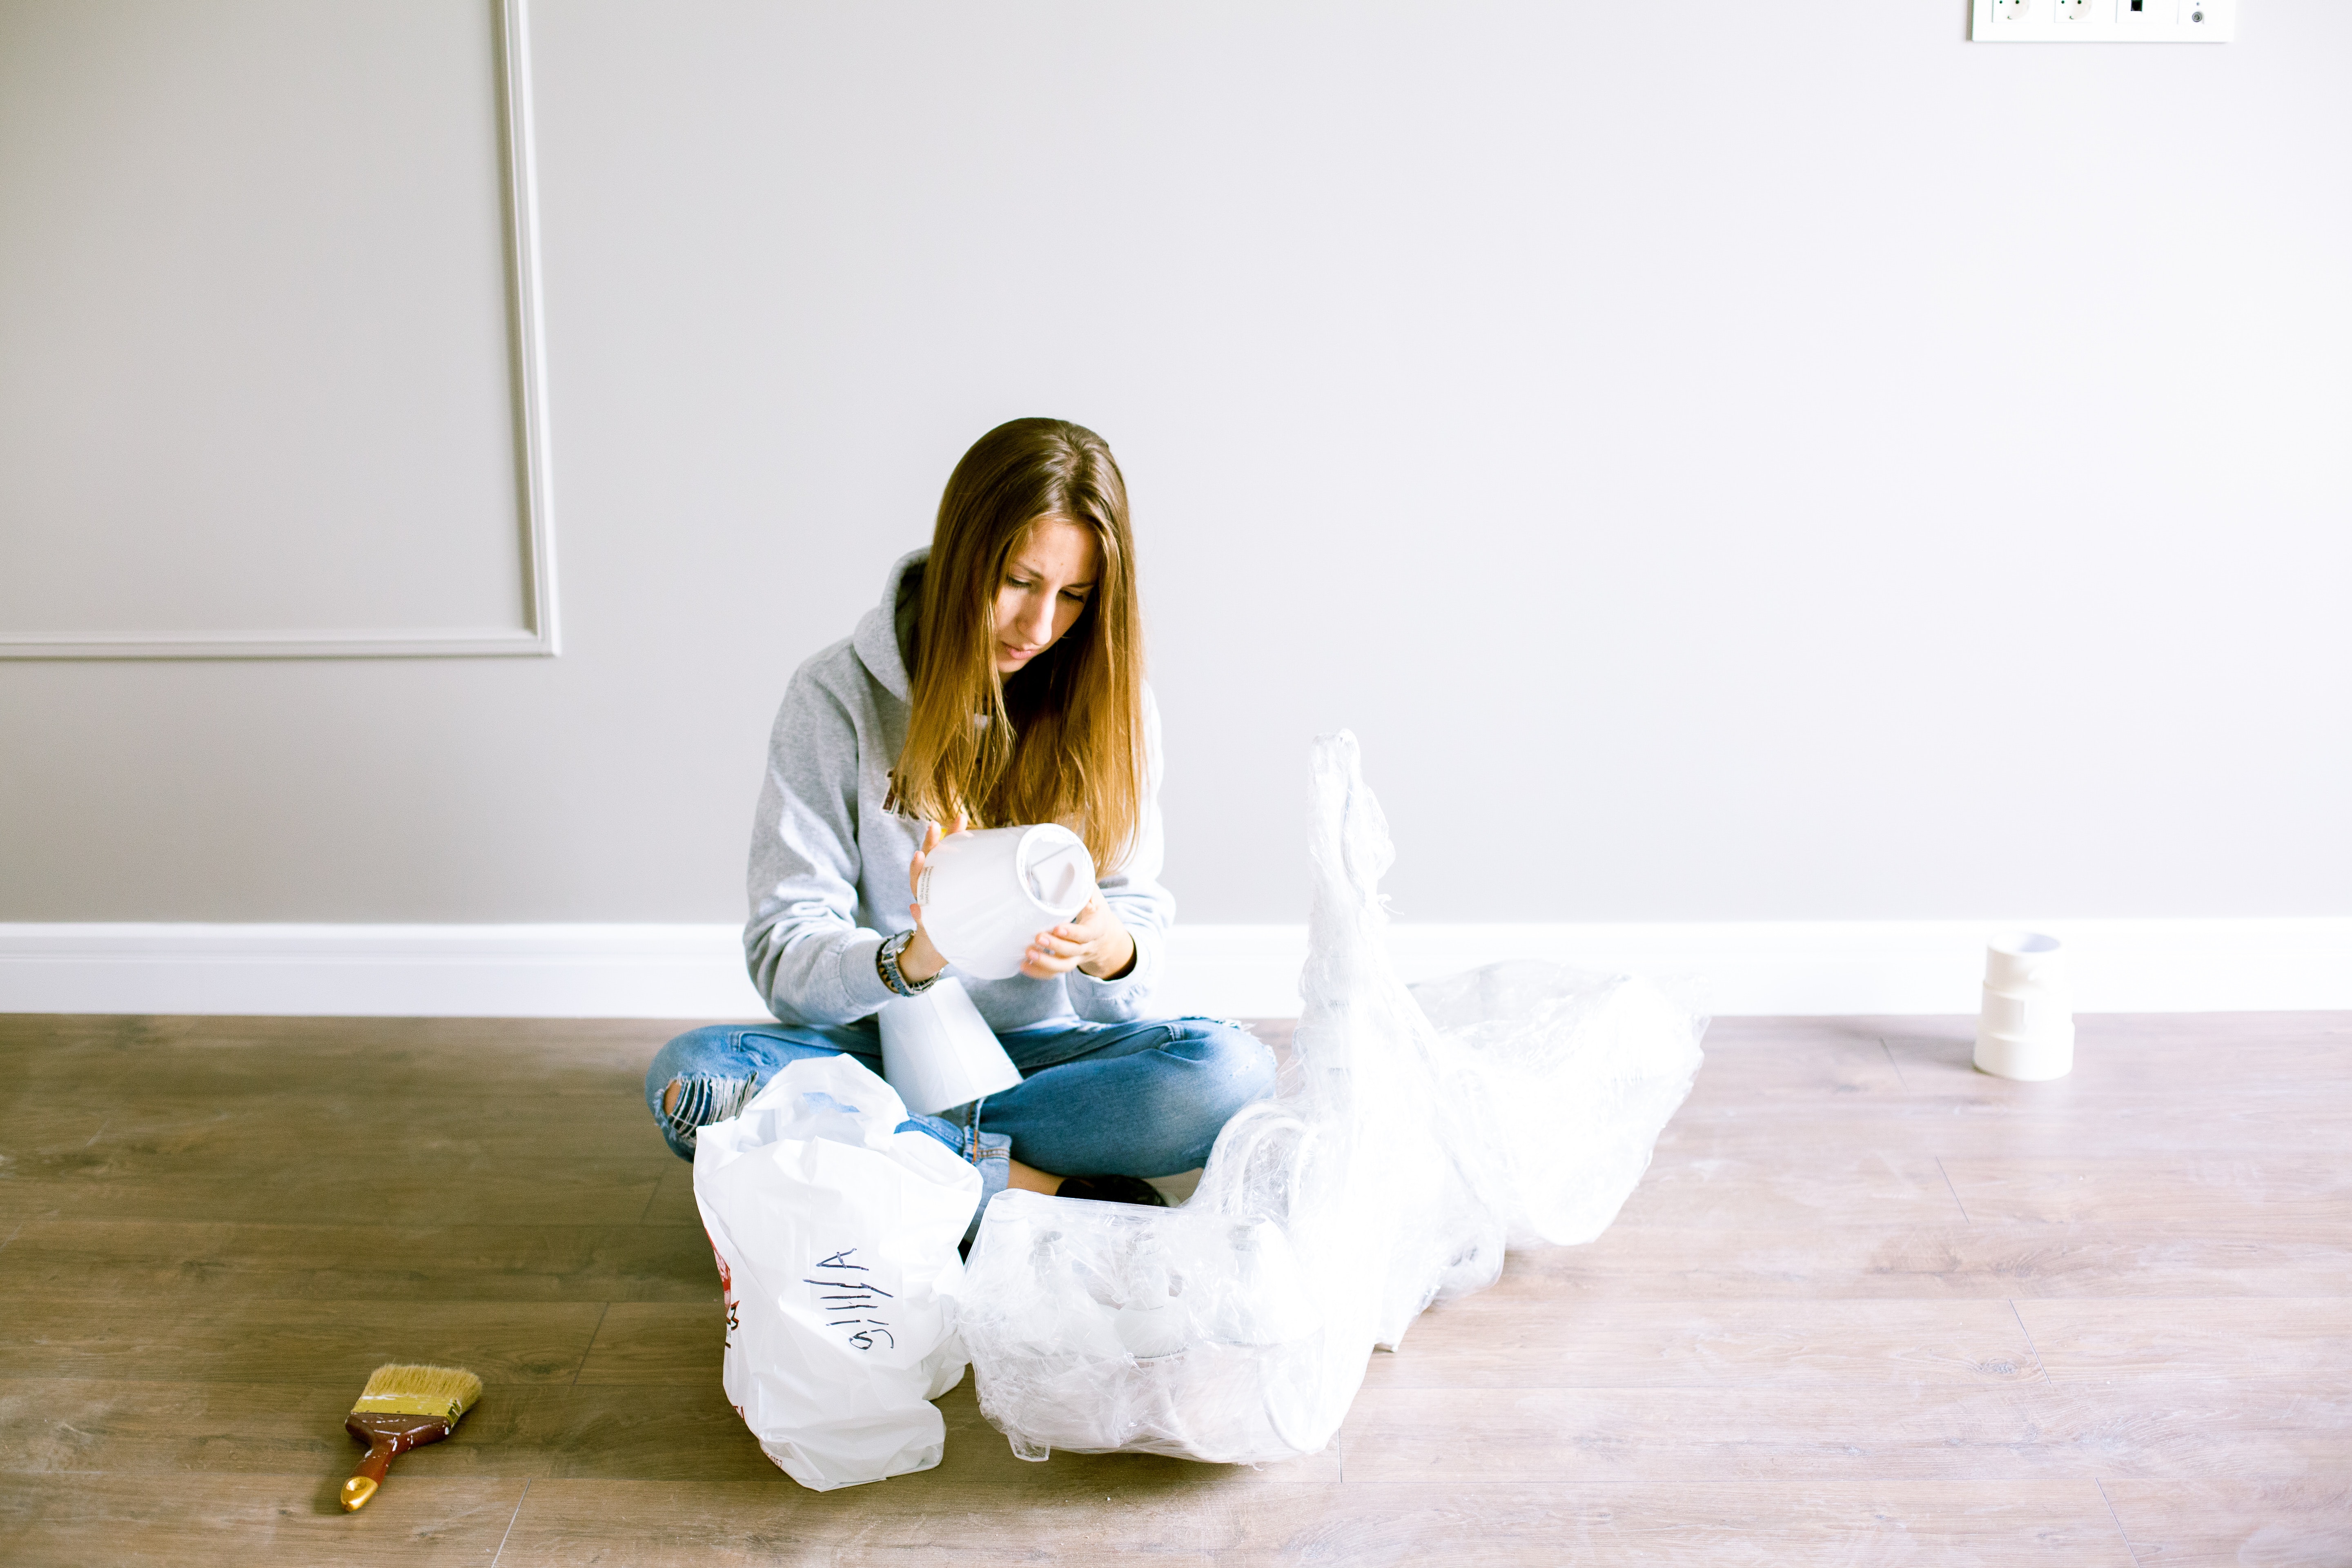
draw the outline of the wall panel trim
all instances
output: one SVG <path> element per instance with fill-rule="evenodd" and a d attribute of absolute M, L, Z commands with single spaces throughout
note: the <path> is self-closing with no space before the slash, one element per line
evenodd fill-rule
<path fill-rule="evenodd" d="M 719 1018 L 762 1016 L 761 1003 L 745 975 L 739 927 L 731 924 L 347 925 L 343 924 L 0 923 L 0 1013 Z M 1406 980 L 1432 978 L 1506 958 L 1539 958 L 1695 980 L 1714 1012 L 1725 1015 L 1974 1015 L 1985 939 L 2010 923 L 2059 933 L 2075 950 L 2075 1006 L 2084 1013 L 2352 1009 L 2352 919 L 2324 919 L 1674 923 L 1550 925 L 1401 925 L 1391 928 L 1391 953 Z M 1192 925 L 1172 932 L 1163 1005 L 1168 1012 L 1259 1017 L 1296 1016 L 1306 928 L 1294 925 Z"/>
<path fill-rule="evenodd" d="M 520 627 L 278 631 L 274 632 L 159 633 L 123 630 L 60 637 L 0 635 L 0 659 L 214 659 L 521 656 L 553 657 L 560 651 L 549 440 L 528 0 L 491 0 L 497 47 L 497 80 L 506 209 L 507 299 L 524 590 L 524 625 Z"/>

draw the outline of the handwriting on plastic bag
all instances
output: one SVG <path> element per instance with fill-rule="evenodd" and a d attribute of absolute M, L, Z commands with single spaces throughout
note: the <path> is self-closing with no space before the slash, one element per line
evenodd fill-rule
<path fill-rule="evenodd" d="M 887 1310 L 882 1303 L 895 1298 L 865 1278 L 870 1270 L 852 1261 L 856 1247 L 837 1250 L 813 1266 L 813 1275 L 835 1274 L 835 1279 L 804 1278 L 804 1282 L 817 1288 L 814 1297 L 829 1328 L 847 1330 L 846 1342 L 863 1352 L 877 1348 L 877 1337 L 895 1350 L 895 1340 L 888 1320 L 870 1314 Z"/>

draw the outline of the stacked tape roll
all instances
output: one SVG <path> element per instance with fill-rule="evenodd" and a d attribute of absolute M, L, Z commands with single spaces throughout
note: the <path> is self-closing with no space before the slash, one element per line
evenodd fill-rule
<path fill-rule="evenodd" d="M 2056 937 L 2030 931 L 2011 931 L 1997 937 L 1989 944 L 1974 1064 L 1989 1074 L 2019 1080 L 2045 1080 L 2066 1076 L 2073 1065 L 2074 1032 L 2063 946 Z"/>

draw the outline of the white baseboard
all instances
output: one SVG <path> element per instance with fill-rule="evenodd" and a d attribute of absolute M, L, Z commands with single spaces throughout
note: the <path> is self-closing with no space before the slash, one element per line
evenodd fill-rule
<path fill-rule="evenodd" d="M 516 924 L 481 925 L 85 923 L 0 925 L 0 1012 L 428 1016 L 754 1017 L 765 1009 L 746 973 L 738 925 Z"/>
<path fill-rule="evenodd" d="M 2013 924 L 1991 921 L 1751 922 L 1473 925 L 1398 925 L 1391 928 L 1391 960 L 1408 983 L 1434 978 L 1504 959 L 1538 958 L 1693 980 L 1717 1015 L 1975 1014 L 1986 941 Z M 2216 920 L 2096 920 L 2016 922 L 2062 938 L 2072 951 L 2075 1008 L 2085 1013 L 2352 1009 L 2352 918 Z M 1214 995 L 1217 1011 L 1245 1016 L 1286 1016 L 1297 1012 L 1297 979 L 1306 949 L 1304 927 L 1209 927 L 1179 929 L 1171 952 L 1171 990 Z"/>
<path fill-rule="evenodd" d="M 763 1006 L 745 974 L 735 925 L 125 924 L 0 924 L 0 1012 L 50 1013 L 456 1016 L 757 1017 Z M 1537 925 L 1401 925 L 1391 929 L 1391 952 L 1404 979 L 1422 980 L 1506 958 L 1535 957 L 1698 979 L 1717 1015 L 1963 1014 L 1976 1011 L 1983 942 L 2000 926 L 1985 921 Z M 2053 921 L 2033 925 L 2066 940 L 2074 958 L 2075 1006 L 2084 1012 L 2352 1009 L 2352 919 Z M 1165 1010 L 1253 1018 L 1296 1016 L 1304 926 L 1181 926 L 1171 935 Z"/>

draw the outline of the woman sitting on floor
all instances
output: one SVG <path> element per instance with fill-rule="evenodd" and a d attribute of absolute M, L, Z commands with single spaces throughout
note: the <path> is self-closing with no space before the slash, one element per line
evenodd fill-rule
<path fill-rule="evenodd" d="M 1101 437 L 1068 422 L 1030 417 L 1000 426 L 971 447 L 948 481 L 930 548 L 903 556 L 852 637 L 816 654 L 794 673 L 774 725 L 750 862 L 749 966 L 778 1025 L 698 1028 L 667 1043 L 647 1071 L 646 1098 L 673 1151 L 691 1159 L 698 1128 L 732 1115 L 785 1063 L 844 1051 L 880 1072 L 879 1006 L 932 985 L 948 964 L 926 932 L 911 891 L 941 828 L 1059 822 L 1079 834 L 1101 870 L 1097 896 L 1070 921 L 1038 932 L 1016 977 L 965 984 L 1024 1079 L 1016 1088 L 919 1123 L 981 1168 L 986 1198 L 1010 1184 L 1049 1194 L 1160 1204 L 1147 1179 L 1198 1168 L 1227 1119 L 1273 1086 L 1271 1052 L 1236 1025 L 1147 1013 L 1174 900 L 1157 881 L 1162 859 L 1158 711 L 1144 679 L 1135 563 L 1123 478 Z"/>

